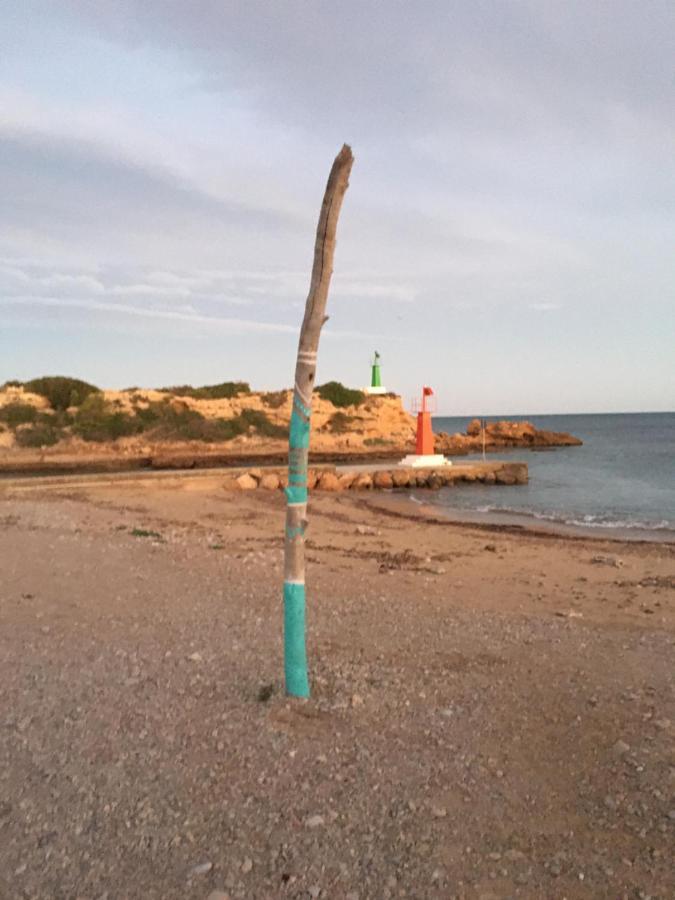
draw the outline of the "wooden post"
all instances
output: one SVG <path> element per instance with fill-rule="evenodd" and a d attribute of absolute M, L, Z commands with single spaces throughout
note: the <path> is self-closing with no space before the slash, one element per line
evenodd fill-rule
<path fill-rule="evenodd" d="M 284 661 L 286 693 L 292 696 L 308 697 L 310 692 L 308 678 L 305 635 L 305 580 L 304 535 L 307 524 L 307 483 L 311 409 L 318 348 L 321 329 L 326 320 L 325 310 L 332 271 L 337 223 L 353 162 L 350 146 L 343 145 L 333 164 L 328 180 L 318 222 L 311 279 L 299 341 L 295 372 L 293 403 L 290 425 L 288 486 L 285 490 L 287 500 L 283 596 L 284 600 Z"/>

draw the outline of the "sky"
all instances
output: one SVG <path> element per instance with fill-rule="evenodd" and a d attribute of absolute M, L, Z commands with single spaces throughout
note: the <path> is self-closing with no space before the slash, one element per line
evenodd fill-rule
<path fill-rule="evenodd" d="M 675 398 L 675 5 L 669 0 L 454 0 L 247 1 L 207 0 L 62 0 L 58 3 L 0 0 L 0 380 L 64 373 L 110 388 L 247 380 L 254 389 L 274 390 L 292 384 L 298 334 L 308 288 L 317 216 L 331 162 L 345 141 L 356 159 L 338 228 L 335 268 L 319 355 L 317 383 L 335 379 L 356 388 L 368 383 L 372 351 L 381 353 L 383 383 L 409 402 L 425 383 L 435 388 L 439 413 L 454 415 L 674 410 Z"/>

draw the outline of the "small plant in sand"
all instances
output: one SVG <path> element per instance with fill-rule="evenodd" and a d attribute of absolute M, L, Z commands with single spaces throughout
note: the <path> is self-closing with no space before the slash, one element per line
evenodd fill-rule
<path fill-rule="evenodd" d="M 161 540 L 162 536 L 159 532 L 152 530 L 140 528 L 134 528 L 130 533 L 132 536 L 137 537 L 158 539 Z"/>

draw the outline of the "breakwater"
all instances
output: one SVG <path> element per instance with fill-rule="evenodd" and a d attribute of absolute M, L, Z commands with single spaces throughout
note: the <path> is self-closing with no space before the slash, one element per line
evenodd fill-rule
<path fill-rule="evenodd" d="M 308 473 L 308 490 L 335 492 L 349 490 L 388 490 L 418 488 L 438 489 L 460 483 L 480 483 L 492 485 L 515 485 L 528 483 L 528 464 L 517 462 L 490 461 L 438 467 L 412 468 L 398 466 L 376 465 L 347 467 L 325 466 L 311 466 Z M 287 472 L 285 468 L 269 467 L 256 467 L 233 472 L 223 480 L 223 488 L 231 490 L 278 490 L 287 486 Z"/>

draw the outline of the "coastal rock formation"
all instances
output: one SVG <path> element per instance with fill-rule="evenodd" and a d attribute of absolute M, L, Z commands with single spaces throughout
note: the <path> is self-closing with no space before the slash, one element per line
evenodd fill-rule
<path fill-rule="evenodd" d="M 567 433 L 550 431 L 537 429 L 531 422 L 516 422 L 501 420 L 493 423 L 488 423 L 485 430 L 485 447 L 490 450 L 513 447 L 536 448 L 578 446 L 582 444 L 581 440 Z M 451 435 L 443 432 L 435 436 L 435 452 L 453 455 L 482 450 L 483 440 L 480 419 L 473 419 L 469 424 L 465 434 L 457 433 Z"/>

